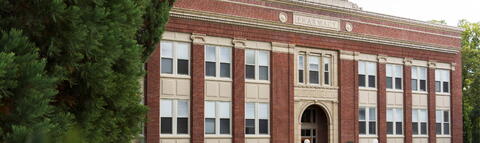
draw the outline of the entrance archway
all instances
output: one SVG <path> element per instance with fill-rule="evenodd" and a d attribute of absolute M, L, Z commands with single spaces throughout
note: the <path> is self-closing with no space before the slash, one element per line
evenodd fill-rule
<path fill-rule="evenodd" d="M 323 108 L 317 105 L 312 105 L 308 107 L 307 107 L 302 114 L 301 121 L 301 142 L 303 143 L 306 139 L 310 140 L 310 143 L 328 143 L 329 139 L 329 135 L 328 130 L 329 122 L 327 114 Z"/>

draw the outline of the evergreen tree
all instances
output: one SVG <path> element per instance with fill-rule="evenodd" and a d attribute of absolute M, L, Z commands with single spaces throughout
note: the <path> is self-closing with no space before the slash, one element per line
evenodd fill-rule
<path fill-rule="evenodd" d="M 73 125 L 81 128 L 80 134 L 85 138 L 85 142 L 93 143 L 116 142 L 129 142 L 141 131 L 140 122 L 145 120 L 146 107 L 140 104 L 140 88 L 138 80 L 142 78 L 144 72 L 142 68 L 144 61 L 153 50 L 158 42 L 168 18 L 168 12 L 172 6 L 173 1 L 163 0 L 35 0 L 0 0 L 0 29 L 7 30 L 15 28 L 23 30 L 25 35 L 39 50 L 40 57 L 45 59 L 45 72 L 49 77 L 56 78 L 54 87 L 44 89 L 56 91 L 50 103 L 53 107 L 42 114 L 46 121 L 54 121 L 56 130 L 48 130 L 49 134 L 63 133 L 71 129 Z M 14 55 L 4 54 L 1 58 L 10 59 Z M 2 124 L 0 128 L 7 133 L 8 127 Z M 42 128 L 48 128 L 47 124 Z M 39 93 L 31 93 L 35 95 Z"/>

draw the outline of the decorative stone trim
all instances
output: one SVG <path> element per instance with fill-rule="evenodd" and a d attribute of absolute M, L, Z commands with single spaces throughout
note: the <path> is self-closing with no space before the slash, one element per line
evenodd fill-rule
<path fill-rule="evenodd" d="M 190 33 L 186 33 L 174 32 L 166 31 L 162 34 L 162 38 L 160 39 L 165 40 L 175 41 L 184 42 L 191 42 L 192 38 L 191 40 L 191 35 Z"/>
<path fill-rule="evenodd" d="M 437 66 L 437 62 L 435 61 L 429 61 L 428 63 L 428 67 L 431 68 L 436 68 Z"/>
<path fill-rule="evenodd" d="M 404 58 L 404 60 L 403 61 L 405 66 L 412 66 L 413 64 L 413 59 L 411 58 Z"/>
<path fill-rule="evenodd" d="M 290 47 L 291 47 L 290 44 L 285 43 L 273 42 L 272 43 L 272 52 L 288 53 L 290 52 L 289 46 Z"/>
<path fill-rule="evenodd" d="M 381 64 L 387 63 L 387 56 L 385 55 L 379 54 L 377 57 L 379 63 L 383 63 Z"/>
<path fill-rule="evenodd" d="M 355 56 L 354 57 L 356 61 L 366 61 L 373 62 L 377 62 L 379 61 L 378 56 L 378 55 L 363 54 L 359 52 L 354 52 Z"/>
<path fill-rule="evenodd" d="M 428 67 L 428 61 L 416 60 L 412 60 L 412 66 L 415 66 Z"/>
<path fill-rule="evenodd" d="M 441 69 L 446 69 L 451 70 L 452 69 L 452 65 L 448 63 L 436 63 L 436 68 Z"/>
<path fill-rule="evenodd" d="M 234 38 L 232 41 L 233 46 L 234 44 L 234 48 L 245 49 L 243 48 L 247 47 L 246 43 L 246 39 L 240 38 Z"/>
<path fill-rule="evenodd" d="M 451 70 L 454 71 L 455 71 L 456 67 L 456 63 L 452 63 L 451 66 Z"/>
<path fill-rule="evenodd" d="M 204 45 L 205 45 L 206 42 L 205 37 L 206 39 L 206 34 L 192 33 L 191 37 L 190 37 L 193 43 L 193 44 Z"/>
<path fill-rule="evenodd" d="M 345 60 L 352 60 L 356 59 L 353 57 L 355 57 L 355 53 L 351 51 L 340 50 L 340 59 Z"/>

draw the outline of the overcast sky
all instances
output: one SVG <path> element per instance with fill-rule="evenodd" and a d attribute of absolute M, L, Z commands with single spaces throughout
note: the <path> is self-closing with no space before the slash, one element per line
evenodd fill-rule
<path fill-rule="evenodd" d="M 453 26 L 457 26 L 458 21 L 461 19 L 466 19 L 471 22 L 480 22 L 480 0 L 348 0 L 355 3 L 365 11 L 375 12 L 385 14 L 425 21 L 434 20 L 446 20 L 447 24 Z"/>

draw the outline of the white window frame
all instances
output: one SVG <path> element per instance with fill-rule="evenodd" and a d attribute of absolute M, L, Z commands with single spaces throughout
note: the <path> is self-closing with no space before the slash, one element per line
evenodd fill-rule
<path fill-rule="evenodd" d="M 205 45 L 205 49 L 204 47 L 205 53 L 205 67 L 204 65 L 205 78 L 218 79 L 225 79 L 227 80 L 232 78 L 233 70 L 232 72 L 233 50 L 231 47 L 218 46 L 214 45 Z M 210 62 L 214 62 L 215 64 L 215 76 L 208 76 L 206 75 L 207 69 L 206 65 L 207 59 L 206 60 L 207 54 L 207 47 L 214 47 L 215 51 L 215 61 L 207 61 Z M 230 73 L 229 77 L 221 77 L 221 63 L 227 63 L 231 66 L 229 66 Z M 230 51 L 230 57 L 229 62 L 222 62 L 221 60 L 222 56 L 220 50 L 223 49 L 229 49 Z"/>
<path fill-rule="evenodd" d="M 412 66 L 411 69 L 411 78 L 412 80 L 416 80 L 416 84 L 417 86 L 415 91 L 412 87 L 412 90 L 413 92 L 422 93 L 427 93 L 428 91 L 428 71 L 427 67 L 416 66 Z M 420 88 L 420 80 L 425 80 L 425 91 L 422 91 Z M 422 79 L 421 75 L 424 74 L 424 76 Z M 422 72 L 422 68 L 424 72 L 423 74 Z M 414 75 L 415 73 L 416 75 L 416 76 Z M 415 71 L 416 73 L 413 72 Z"/>
<path fill-rule="evenodd" d="M 450 70 L 442 69 L 436 69 L 435 72 L 435 91 L 437 94 L 448 95 L 449 95 L 451 91 Z M 448 82 L 448 92 L 444 92 L 443 90 L 444 86 L 443 87 L 443 82 Z M 440 92 L 436 91 L 436 82 L 439 81 L 440 81 Z M 443 77 L 446 76 L 448 77 Z"/>
<path fill-rule="evenodd" d="M 245 136 L 269 136 L 270 134 L 270 122 L 271 124 L 270 115 L 270 104 L 266 102 L 246 102 L 245 104 L 245 108 L 248 106 L 246 106 L 248 103 L 253 104 L 254 104 L 254 114 L 255 130 L 255 134 L 246 134 L 245 132 Z M 268 134 L 260 134 L 260 129 L 259 122 L 260 124 L 260 119 L 264 119 L 259 117 L 260 116 L 259 112 L 260 108 L 259 107 L 260 104 L 266 104 L 268 108 L 267 111 L 268 113 L 267 118 L 268 122 L 267 126 Z M 247 118 L 245 115 L 245 121 L 246 119 L 250 119 L 252 118 Z M 247 111 L 247 109 L 244 110 Z M 246 120 L 245 123 L 246 125 Z"/>
<path fill-rule="evenodd" d="M 366 131 L 365 134 L 358 134 L 361 136 L 374 136 L 376 137 L 378 133 L 378 118 L 377 111 L 376 107 L 370 107 L 364 106 L 366 107 L 359 107 L 359 110 L 356 112 L 359 114 L 361 108 L 365 109 L 365 120 L 362 120 L 359 118 L 358 122 L 363 121 L 366 123 L 365 128 L 366 128 L 365 131 Z M 370 122 L 371 122 L 374 121 L 375 123 L 375 134 L 370 134 Z M 375 119 L 374 120 L 370 119 L 370 109 L 374 108 Z"/>
<path fill-rule="evenodd" d="M 161 133 L 161 127 L 160 130 L 160 135 L 163 136 L 189 136 L 191 130 L 190 123 L 191 120 L 190 115 L 190 104 L 189 100 L 181 99 L 160 99 L 160 104 L 162 100 L 165 101 L 171 101 L 172 103 L 171 111 L 172 117 L 171 115 L 172 121 L 172 133 L 170 134 Z M 187 133 L 185 134 L 178 134 L 177 131 L 177 118 L 179 118 L 178 115 L 178 102 L 181 101 L 185 101 L 187 104 L 187 128 L 188 126 Z M 160 117 L 166 117 L 161 115 L 160 113 Z M 160 126 L 161 124 L 161 118 L 160 120 Z M 162 110 L 162 109 L 160 106 L 160 110 Z M 163 105 L 159 105 L 161 106 Z M 161 111 L 159 112 L 161 113 Z"/>
<path fill-rule="evenodd" d="M 428 117 L 428 110 L 426 109 L 419 108 L 417 109 L 412 109 L 412 135 L 416 137 L 427 137 L 429 132 Z M 421 128 L 421 124 L 424 123 L 426 124 L 426 133 L 424 134 L 421 133 L 422 129 Z M 419 134 L 413 134 L 413 123 L 417 123 L 417 133 Z M 414 118 L 413 114 L 417 114 L 417 119 Z M 424 119 L 426 120 L 422 120 L 422 116 L 424 116 Z M 422 112 L 425 113 L 424 115 L 421 114 Z"/>
<path fill-rule="evenodd" d="M 270 73 L 271 71 L 271 66 L 270 68 L 271 60 L 271 55 L 270 51 L 265 50 L 249 49 L 245 49 L 245 65 L 249 65 L 251 64 L 247 64 L 247 57 L 246 55 L 247 51 L 254 51 L 255 53 L 255 66 L 254 64 L 255 70 L 255 79 L 252 79 L 246 78 L 246 72 L 245 73 L 245 77 L 244 77 L 246 81 L 254 81 L 269 82 L 271 79 Z M 267 76 L 268 80 L 261 80 L 259 76 L 260 76 L 260 66 L 266 66 L 264 65 L 260 65 L 259 63 L 260 57 L 259 55 L 260 51 L 266 52 L 268 57 L 267 56 L 268 61 L 266 67 L 267 65 L 268 72 Z M 245 69 L 246 70 L 246 67 L 244 67 Z"/>
<path fill-rule="evenodd" d="M 373 62 L 365 61 L 358 61 L 358 71 L 357 76 L 358 78 L 360 74 L 363 73 L 364 76 L 365 74 L 365 87 L 359 86 L 361 85 L 355 85 L 357 86 L 361 89 L 377 89 L 378 85 L 377 79 L 378 81 L 377 72 L 377 63 Z M 368 80 L 369 76 L 375 76 L 375 87 L 370 87 L 369 82 Z M 369 63 L 370 64 L 374 65 L 375 68 L 373 73 L 370 73 L 368 68 Z M 361 67 L 363 67 L 363 72 L 361 69 Z"/>
<path fill-rule="evenodd" d="M 305 69 L 306 57 L 307 57 L 305 53 L 304 52 L 300 52 L 297 57 L 297 70 L 296 68 L 297 75 L 297 79 L 296 79 L 299 84 L 304 84 L 308 83 L 306 81 L 306 67 Z M 302 80 L 304 81 L 300 82 L 300 78 L 299 73 L 300 75 L 300 70 L 304 70 L 302 71 L 303 75 Z M 304 63 L 300 64 L 300 57 L 303 57 L 302 62 Z"/>
<path fill-rule="evenodd" d="M 321 73 L 322 65 L 322 59 L 320 55 L 312 54 L 313 55 L 308 55 L 307 58 L 307 70 L 308 80 L 307 80 L 309 85 L 316 85 L 318 86 L 322 84 L 322 71 Z M 310 80 L 310 71 L 314 71 L 318 72 L 318 83 L 311 83 Z M 314 57 L 318 58 L 318 69 L 311 69 L 310 64 L 310 60 L 311 56 L 312 58 Z"/>
<path fill-rule="evenodd" d="M 296 78 L 297 83 L 301 85 L 318 86 L 332 86 L 334 81 L 333 80 L 333 59 L 331 55 L 318 53 L 313 53 L 305 52 L 301 51 L 303 52 L 298 52 L 298 54 L 296 60 L 297 60 L 296 65 L 297 66 L 296 70 L 296 74 L 297 80 Z M 318 65 L 319 68 L 314 70 L 318 72 L 318 83 L 310 83 L 310 62 L 309 58 L 313 56 L 318 57 L 319 62 Z M 299 70 L 303 70 L 303 82 L 299 82 Z M 299 57 L 303 55 L 303 65 L 300 65 Z M 325 64 L 328 64 L 329 70 L 325 72 Z M 325 84 L 325 79 L 328 78 L 329 80 L 329 84 Z M 328 77 L 324 77 L 326 72 L 328 72 Z M 327 61 L 324 59 L 328 59 L 329 61 L 328 63 L 324 62 Z"/>
<path fill-rule="evenodd" d="M 171 43 L 172 45 L 172 56 L 174 57 L 164 57 L 166 58 L 171 58 L 172 60 L 172 73 L 162 73 L 161 69 L 162 59 L 164 56 L 160 53 L 160 66 L 159 64 L 160 71 L 160 75 L 163 76 L 173 76 L 186 77 L 190 77 L 191 73 L 191 46 L 189 43 L 183 42 L 173 41 L 165 40 L 161 40 L 160 43 L 160 52 L 164 46 L 162 46 L 162 44 L 167 43 Z M 185 44 L 187 45 L 188 53 L 188 59 L 185 60 L 188 60 L 188 72 L 186 75 L 180 74 L 178 74 L 178 62 L 177 45 L 180 44 Z"/>
<path fill-rule="evenodd" d="M 450 110 L 444 109 L 438 109 L 440 110 L 436 110 L 436 118 L 435 116 L 436 121 L 435 124 L 440 123 L 441 125 L 441 134 L 435 134 L 438 136 L 450 136 L 452 132 L 451 131 L 451 114 Z M 449 134 L 445 134 L 445 130 L 443 129 L 445 129 L 444 124 L 447 123 L 449 124 L 448 129 L 449 127 Z M 449 119 L 448 121 L 450 122 L 445 122 L 444 113 L 444 112 L 448 112 L 449 116 L 448 115 Z M 439 116 L 441 121 L 439 122 Z M 440 114 L 437 113 L 441 112 L 440 113 Z"/>
<path fill-rule="evenodd" d="M 392 78 L 392 88 L 388 88 L 387 86 L 388 84 L 385 85 L 387 90 L 399 91 L 403 91 L 403 82 L 404 84 L 403 77 L 403 65 L 393 64 L 386 64 L 386 77 L 385 81 L 387 82 L 387 78 L 389 77 Z M 396 86 L 397 86 L 396 82 L 396 78 L 400 78 L 401 83 L 400 84 L 400 89 L 397 89 Z M 399 67 L 400 67 L 400 69 L 396 69 Z M 401 71 L 398 71 L 399 70 Z"/>
<path fill-rule="evenodd" d="M 324 55 L 322 59 L 322 71 L 323 75 L 322 73 L 323 80 L 322 84 L 325 86 L 331 86 L 333 81 L 332 80 L 332 56 L 328 55 Z M 328 78 L 329 83 L 327 85 L 325 82 Z M 325 68 L 325 65 L 329 66 L 328 67 L 328 71 Z M 326 73 L 328 72 L 328 75 L 326 77 L 325 74 Z M 328 58 L 328 63 L 327 61 Z"/>
<path fill-rule="evenodd" d="M 387 123 L 390 122 L 392 122 L 393 123 L 392 134 L 388 134 L 388 132 L 387 131 L 387 136 L 403 136 L 405 132 L 404 129 L 405 129 L 405 125 L 403 119 L 404 121 L 403 109 L 401 108 L 388 108 L 387 111 Z M 396 124 L 398 123 L 402 123 L 402 132 L 401 134 L 397 134 L 396 129 L 397 131 L 397 127 Z M 389 113 L 393 114 L 391 119 L 389 119 Z M 400 113 L 401 113 L 401 115 L 397 114 Z M 387 125 L 387 129 L 388 131 L 388 127 Z M 392 112 L 389 112 L 390 111 Z"/>
<path fill-rule="evenodd" d="M 207 136 L 225 136 L 230 137 L 232 134 L 232 102 L 230 101 L 219 101 L 209 100 L 205 100 L 205 104 L 208 102 L 213 102 L 215 105 L 215 133 L 213 134 L 207 134 L 204 126 L 204 135 Z M 230 114 L 229 117 L 229 134 L 221 134 L 220 131 L 220 122 L 221 118 L 219 112 L 219 103 L 221 103 L 224 102 L 229 103 L 229 108 L 228 110 Z M 204 122 L 205 124 L 205 119 L 208 117 L 204 116 Z"/>

